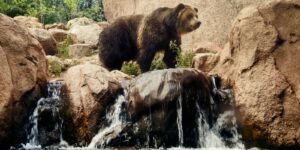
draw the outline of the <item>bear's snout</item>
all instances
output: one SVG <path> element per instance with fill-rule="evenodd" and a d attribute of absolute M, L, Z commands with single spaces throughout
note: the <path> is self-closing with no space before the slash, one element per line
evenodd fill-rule
<path fill-rule="evenodd" d="M 198 20 L 195 24 L 195 29 L 199 28 L 201 24 L 200 20 L 199 22 Z"/>

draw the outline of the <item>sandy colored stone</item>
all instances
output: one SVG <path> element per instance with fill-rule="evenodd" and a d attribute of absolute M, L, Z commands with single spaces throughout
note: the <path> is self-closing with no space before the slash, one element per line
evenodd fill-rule
<path fill-rule="evenodd" d="M 57 42 L 50 32 L 48 30 L 36 28 L 31 28 L 29 29 L 31 34 L 40 42 L 47 56 L 48 55 L 55 55 L 57 52 Z"/>
<path fill-rule="evenodd" d="M 43 24 L 39 22 L 39 19 L 35 17 L 29 16 L 17 16 L 13 18 L 15 19 L 13 20 L 15 20 L 20 23 L 20 24 L 29 28 L 43 28 Z"/>
<path fill-rule="evenodd" d="M 244 140 L 248 143 L 260 147 L 267 147 L 288 149 L 300 147 L 300 99 L 299 95 L 300 91 L 300 66 L 298 62 L 300 58 L 300 31 L 298 27 L 300 26 L 300 1 L 296 0 L 280 1 L 275 1 L 257 6 L 253 6 L 243 9 L 235 20 L 230 33 L 229 43 L 220 54 L 220 59 L 218 65 L 210 72 L 219 74 L 228 85 L 234 89 L 235 101 Z"/>
<path fill-rule="evenodd" d="M 70 121 L 66 122 L 66 129 L 65 134 L 66 140 L 70 141 L 85 142 L 90 142 L 90 141 L 94 134 L 98 132 L 99 128 L 99 124 L 98 123 L 103 115 L 105 114 L 105 108 L 114 101 L 116 97 L 121 90 L 121 86 L 112 73 L 107 70 L 99 65 L 86 64 L 84 65 L 78 65 L 70 68 L 67 72 L 64 77 L 65 83 L 64 91 L 65 95 L 65 100 L 64 119 Z M 75 139 L 69 139 L 71 138 L 77 138 Z"/>
<path fill-rule="evenodd" d="M 41 95 L 41 88 L 45 86 L 47 82 L 47 64 L 44 51 L 40 44 L 29 32 L 27 28 L 22 24 L 7 16 L 0 14 L 0 64 L 1 62 L 0 69 L 1 69 L 0 78 L 0 147 L 4 149 L 9 149 L 12 144 L 16 144 L 19 138 L 25 138 L 26 134 L 23 129 L 24 122 L 27 121 L 31 108 L 34 106 Z"/>

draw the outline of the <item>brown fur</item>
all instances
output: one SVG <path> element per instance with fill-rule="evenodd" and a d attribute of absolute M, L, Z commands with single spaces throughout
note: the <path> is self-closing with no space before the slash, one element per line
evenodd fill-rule
<path fill-rule="evenodd" d="M 137 60 L 137 61 L 141 68 L 142 72 L 148 71 L 156 52 L 161 50 L 165 51 L 164 61 L 168 68 L 173 68 L 175 65 L 176 52 L 172 51 L 169 47 L 170 41 L 176 41 L 179 47 L 181 43 L 181 35 L 188 33 L 196 29 L 200 26 L 200 21 L 198 21 L 197 9 L 187 5 L 181 4 L 174 8 L 169 8 L 165 7 L 157 9 L 150 14 L 145 16 L 143 15 L 135 15 L 126 17 L 122 17 L 118 19 L 104 30 L 100 35 L 99 44 L 100 50 L 99 57 L 102 62 L 109 70 L 120 69 L 124 61 L 133 60 Z"/>

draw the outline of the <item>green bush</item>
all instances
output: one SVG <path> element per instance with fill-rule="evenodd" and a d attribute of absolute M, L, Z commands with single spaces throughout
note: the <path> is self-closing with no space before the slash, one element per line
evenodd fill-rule
<path fill-rule="evenodd" d="M 150 70 L 158 70 L 165 69 L 167 68 L 164 62 L 163 61 L 163 56 L 164 56 L 162 52 L 160 52 L 156 54 L 151 64 Z"/>
<path fill-rule="evenodd" d="M 135 62 L 134 61 L 130 61 L 128 62 L 124 62 L 122 66 L 121 71 L 129 75 L 137 76 L 138 75 L 141 73 L 139 65 Z"/>
<path fill-rule="evenodd" d="M 57 56 L 61 58 L 65 58 L 64 59 L 71 57 L 69 55 L 68 49 L 69 45 L 73 44 L 72 43 L 72 40 L 70 36 L 68 36 L 65 40 L 59 43 L 57 47 L 57 51 L 58 51 L 56 55 Z"/>
<path fill-rule="evenodd" d="M 59 62 L 55 61 L 49 61 L 48 70 L 49 75 L 53 77 L 54 76 L 55 77 L 60 76 L 61 72 L 62 72 L 62 68 Z"/>
<path fill-rule="evenodd" d="M 192 67 L 192 61 L 195 55 L 195 52 L 191 51 L 186 51 L 188 52 L 182 52 L 177 55 L 176 62 L 177 62 L 176 65 L 177 68 L 187 68 Z"/>

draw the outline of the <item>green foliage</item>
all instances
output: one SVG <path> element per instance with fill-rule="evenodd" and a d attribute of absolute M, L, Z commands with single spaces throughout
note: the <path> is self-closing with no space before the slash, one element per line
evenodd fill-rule
<path fill-rule="evenodd" d="M 121 71 L 129 75 L 137 76 L 138 75 L 141 73 L 139 65 L 135 62 L 131 61 L 127 62 L 124 62 L 122 66 Z"/>
<path fill-rule="evenodd" d="M 187 52 L 180 53 L 177 55 L 176 62 L 177 62 L 176 65 L 177 68 L 185 68 L 192 67 L 192 61 L 195 55 L 195 52 L 191 51 L 187 51 Z"/>
<path fill-rule="evenodd" d="M 166 69 L 167 67 L 163 61 L 163 53 L 161 52 L 159 53 L 157 53 L 154 58 L 151 64 L 150 70 L 157 70 Z"/>
<path fill-rule="evenodd" d="M 39 18 L 42 23 L 46 24 L 58 22 L 66 22 L 71 19 L 78 17 L 86 17 L 92 19 L 96 21 L 104 21 L 105 19 L 103 11 L 102 0 L 0 0 L 0 12 L 12 17 L 20 15 L 26 15 L 35 17 Z"/>
<path fill-rule="evenodd" d="M 69 44 L 70 45 L 72 44 L 72 40 L 70 36 L 68 36 L 65 40 L 59 43 L 57 47 L 57 51 L 58 51 L 56 55 L 61 58 L 64 58 L 65 59 L 70 57 L 68 51 Z"/>
<path fill-rule="evenodd" d="M 182 52 L 181 48 L 176 44 L 176 41 L 171 41 L 169 45 L 171 50 L 176 51 L 177 55 L 176 60 L 176 67 L 179 68 L 187 68 L 192 66 L 192 62 L 194 55 L 195 57 L 195 52 L 194 52 L 190 50 L 191 51 Z"/>
<path fill-rule="evenodd" d="M 58 63 L 60 62 L 54 61 L 49 61 L 48 70 L 49 75 L 53 77 L 54 76 L 55 77 L 60 76 L 61 72 L 62 72 L 62 68 L 60 64 Z"/>

